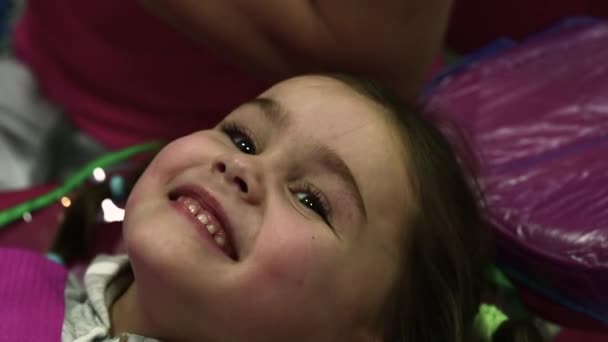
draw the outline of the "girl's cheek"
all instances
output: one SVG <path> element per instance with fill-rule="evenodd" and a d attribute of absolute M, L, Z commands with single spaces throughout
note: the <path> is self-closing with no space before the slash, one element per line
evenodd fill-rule
<path fill-rule="evenodd" d="M 260 270 L 260 278 L 272 284 L 283 287 L 287 289 L 297 289 L 309 287 L 314 285 L 324 273 L 324 269 L 332 264 L 331 257 L 325 249 L 325 246 L 320 236 L 316 236 L 311 233 L 294 233 L 289 236 L 276 236 L 273 238 L 268 238 L 260 247 L 258 258 Z M 301 229 L 310 229 L 305 227 Z"/>
<path fill-rule="evenodd" d="M 149 167 L 151 175 L 156 176 L 162 175 L 171 178 L 182 169 L 183 169 L 193 162 L 193 157 L 192 153 L 187 146 L 182 146 L 187 144 L 187 141 L 183 141 L 178 140 L 168 145 L 158 154 Z"/>
<path fill-rule="evenodd" d="M 216 154 L 218 144 L 200 133 L 196 133 L 191 135 L 175 140 L 163 148 L 153 160 L 145 173 L 151 178 L 162 181 L 170 181 L 178 176 L 186 170 L 195 166 L 198 166 L 210 161 L 212 156 Z"/>

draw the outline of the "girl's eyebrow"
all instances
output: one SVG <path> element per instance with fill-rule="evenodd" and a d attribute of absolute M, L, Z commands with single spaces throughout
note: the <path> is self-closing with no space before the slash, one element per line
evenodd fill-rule
<path fill-rule="evenodd" d="M 317 155 L 320 159 L 322 164 L 339 177 L 347 186 L 348 191 L 355 200 L 355 203 L 359 211 L 362 213 L 364 220 L 367 220 L 367 214 L 358 184 L 349 167 L 336 151 L 335 151 L 328 146 L 323 144 L 316 144 L 313 148 Z"/>
<path fill-rule="evenodd" d="M 258 97 L 245 103 L 259 108 L 262 112 L 266 119 L 272 123 L 275 126 L 281 129 L 289 127 L 292 123 L 291 117 L 283 106 L 273 99 L 265 97 Z"/>
<path fill-rule="evenodd" d="M 349 193 L 355 199 L 355 203 L 362 214 L 364 219 L 367 220 L 367 215 L 363 199 L 357 182 L 348 166 L 338 153 L 325 144 L 315 144 L 313 147 L 315 154 L 324 166 L 339 177 L 347 187 Z M 265 118 L 275 126 L 280 129 L 287 129 L 292 123 L 292 119 L 286 108 L 272 98 L 263 97 L 259 97 L 245 103 L 248 105 L 252 105 L 260 109 Z"/>

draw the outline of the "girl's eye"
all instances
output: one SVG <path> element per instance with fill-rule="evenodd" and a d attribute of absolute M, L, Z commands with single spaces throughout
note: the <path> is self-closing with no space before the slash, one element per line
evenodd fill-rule
<path fill-rule="evenodd" d="M 241 151 L 244 153 L 253 155 L 257 154 L 257 147 L 255 143 L 251 133 L 244 127 L 236 123 L 230 122 L 222 124 L 221 129 L 231 140 L 234 145 Z"/>
<path fill-rule="evenodd" d="M 324 195 L 317 189 L 309 185 L 306 185 L 305 189 L 295 192 L 296 197 L 300 203 L 301 203 L 310 210 L 314 212 L 320 217 L 330 226 L 330 220 L 331 212 L 330 208 L 329 203 Z"/>

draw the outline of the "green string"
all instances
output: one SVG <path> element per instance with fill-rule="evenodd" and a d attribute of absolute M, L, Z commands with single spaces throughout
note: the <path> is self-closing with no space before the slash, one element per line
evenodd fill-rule
<path fill-rule="evenodd" d="M 94 169 L 99 167 L 104 168 L 121 162 L 137 154 L 159 148 L 162 145 L 158 142 L 151 142 L 133 146 L 114 152 L 109 153 L 87 164 L 67 180 L 61 185 L 47 193 L 34 199 L 30 200 L 7 209 L 0 212 L 0 231 L 4 229 L 11 223 L 16 220 L 21 219 L 25 213 L 31 213 L 35 211 L 48 206 L 58 200 L 72 191 L 90 177 Z"/>

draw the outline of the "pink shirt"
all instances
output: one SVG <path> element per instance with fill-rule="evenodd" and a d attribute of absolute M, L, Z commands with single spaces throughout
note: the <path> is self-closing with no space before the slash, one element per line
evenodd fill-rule
<path fill-rule="evenodd" d="M 261 92 L 266 85 L 216 57 L 206 48 L 194 43 L 147 12 L 134 0 L 29 0 L 23 17 L 16 27 L 14 39 L 15 51 L 19 58 L 30 67 L 38 81 L 42 92 L 62 109 L 76 126 L 112 149 L 152 139 L 172 139 L 194 131 L 212 126 L 237 105 Z"/>
<path fill-rule="evenodd" d="M 22 341 L 26 342 L 42 341 L 60 341 L 65 308 L 64 293 L 68 274 L 65 268 L 49 260 L 36 252 L 11 248 L 0 248 L 0 307 L 0 341 Z"/>

